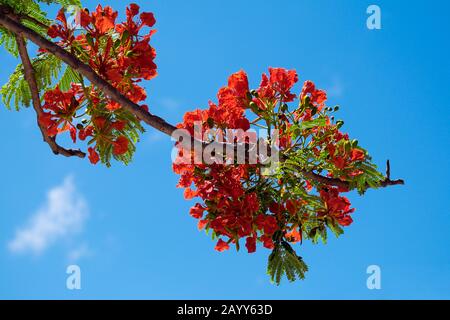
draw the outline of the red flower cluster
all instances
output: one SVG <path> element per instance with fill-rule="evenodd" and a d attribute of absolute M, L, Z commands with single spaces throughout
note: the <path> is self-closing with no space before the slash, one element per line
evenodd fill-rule
<path fill-rule="evenodd" d="M 303 88 L 301 92 L 300 99 L 301 100 L 303 101 L 306 96 L 310 97 L 310 101 L 312 104 L 316 106 L 316 105 L 323 106 L 324 102 L 327 100 L 327 96 L 325 91 L 316 88 L 315 84 L 311 81 L 307 80 L 309 81 L 305 81 Z"/>
<path fill-rule="evenodd" d="M 82 29 L 81 31 L 73 26 L 69 25 L 63 9 L 59 11 L 56 20 L 60 23 L 50 27 L 47 34 L 52 38 L 61 38 L 58 44 L 74 53 L 79 59 L 88 64 L 103 78 L 107 80 L 116 88 L 132 101 L 138 103 L 145 100 L 147 96 L 146 91 L 137 84 L 143 80 L 150 80 L 157 75 L 155 62 L 156 53 L 149 43 L 155 30 L 150 30 L 147 34 L 141 35 L 140 33 L 144 27 L 154 27 L 155 19 L 152 13 L 143 12 L 139 14 L 139 5 L 131 4 L 126 11 L 126 22 L 116 23 L 118 13 L 108 6 L 97 6 L 96 10 L 91 13 L 86 9 L 80 10 L 75 21 Z M 119 104 L 111 100 L 93 86 L 85 87 L 83 83 L 72 84 L 72 89 L 64 93 L 58 88 L 47 92 L 44 97 L 46 102 L 43 109 L 49 109 L 53 113 L 46 113 L 41 117 L 41 121 L 47 129 L 49 135 L 55 135 L 69 129 L 74 143 L 78 131 L 81 141 L 90 135 L 97 143 L 88 149 L 90 161 L 95 165 L 101 158 L 98 153 L 104 154 L 110 152 L 116 156 L 124 155 L 129 151 L 130 143 L 124 130 L 139 127 L 138 120 L 132 115 L 126 113 Z M 77 112 L 83 105 L 87 108 L 85 115 L 91 118 L 87 123 L 73 124 Z M 144 109 L 148 110 L 147 105 L 141 105 Z"/>
<path fill-rule="evenodd" d="M 246 72 L 240 71 L 229 77 L 228 86 L 221 88 L 218 93 L 218 106 L 211 102 L 210 103 L 210 107 L 208 111 L 208 117 L 213 120 L 215 125 L 220 128 L 249 130 L 250 124 L 244 113 L 250 101 L 249 98 L 249 86 Z"/>
<path fill-rule="evenodd" d="M 320 147 L 314 150 L 317 155 L 320 155 L 321 151 L 325 151 L 329 156 L 330 163 L 331 163 L 339 170 L 350 176 L 354 176 L 364 173 L 360 170 L 355 170 L 353 169 L 355 162 L 365 161 L 366 157 L 365 152 L 356 146 L 353 146 L 349 138 L 348 134 L 344 134 L 339 131 L 336 126 L 326 126 L 313 137 L 314 141 L 320 141 Z"/>
<path fill-rule="evenodd" d="M 346 226 L 350 225 L 353 221 L 350 214 L 354 212 L 355 208 L 350 208 L 351 202 L 345 197 L 339 196 L 339 189 L 335 188 L 328 187 L 321 190 L 320 193 L 321 198 L 324 200 L 326 210 L 324 212 L 320 212 L 319 215 L 324 216 L 331 216 L 335 218 L 341 226 Z"/>
<path fill-rule="evenodd" d="M 92 164 L 95 164 L 101 159 L 96 150 L 99 146 L 105 146 L 112 147 L 112 153 L 117 156 L 123 155 L 128 152 L 129 141 L 127 137 L 123 135 L 123 132 L 127 123 L 125 121 L 108 119 L 102 116 L 99 116 L 92 119 L 92 124 L 80 130 L 79 135 L 80 140 L 84 140 L 91 135 L 96 143 L 94 147 L 88 147 L 89 156 L 88 157 Z"/>
<path fill-rule="evenodd" d="M 199 229 L 205 228 L 214 230 L 215 234 L 220 237 L 228 237 L 227 246 L 222 246 L 223 240 L 221 239 L 216 248 L 221 251 L 228 247 L 229 243 L 238 243 L 240 238 L 246 237 L 248 251 L 253 253 L 256 249 L 256 239 L 262 241 L 267 248 L 273 248 L 272 236 L 278 228 L 276 218 L 272 215 L 266 214 L 256 193 L 249 190 L 245 186 L 254 170 L 250 165 L 241 165 L 237 166 L 217 164 L 209 166 L 185 164 L 173 164 L 174 172 L 182 175 L 178 187 L 185 188 L 185 197 L 189 199 L 195 196 L 201 197 L 207 206 L 198 203 L 193 206 L 190 211 L 191 216 L 199 220 Z M 196 187 L 195 192 L 191 188 L 192 184 Z"/>
<path fill-rule="evenodd" d="M 322 221 L 326 218 L 333 219 L 343 226 L 349 225 L 352 221 L 350 215 L 353 211 L 347 198 L 339 196 L 339 192 L 347 191 L 324 185 L 314 185 L 318 191 L 317 195 L 311 194 L 312 186 L 308 180 L 300 181 L 294 174 L 294 179 L 269 177 L 262 175 L 262 164 L 194 164 L 195 153 L 179 147 L 179 155 L 173 166 L 174 171 L 181 176 L 178 187 L 185 188 L 185 199 L 200 197 L 204 203 L 196 203 L 190 210 L 191 216 L 199 220 L 199 229 L 211 229 L 219 239 L 215 249 L 221 251 L 229 249 L 231 244 L 235 244 L 239 249 L 239 240 L 245 237 L 245 245 L 249 253 L 255 251 L 257 242 L 270 249 L 281 239 L 293 243 L 302 242 L 305 225 L 311 224 L 308 230 L 315 228 L 314 221 Z M 218 104 L 210 102 L 207 110 L 196 110 L 185 114 L 183 123 L 179 124 L 178 128 L 186 129 L 194 137 L 194 123 L 200 122 L 204 131 L 215 129 L 218 133 L 225 129 L 248 129 L 251 125 L 245 114 L 246 110 L 252 110 L 256 119 L 264 122 L 279 131 L 279 147 L 282 152 L 287 152 L 298 146 L 297 142 L 303 138 L 302 148 L 306 145 L 310 148 L 309 156 L 316 161 L 324 161 L 325 168 L 338 168 L 341 178 L 348 178 L 358 172 L 353 168 L 355 163 L 365 160 L 365 154 L 363 150 L 351 145 L 348 135 L 340 133 L 338 125 L 333 124 L 326 113 L 330 108 L 325 108 L 326 93 L 316 88 L 313 82 L 306 80 L 300 95 L 300 106 L 290 113 L 285 104 L 293 101 L 297 96 L 290 91 L 298 80 L 296 71 L 279 68 L 269 68 L 269 75 L 263 74 L 260 87 L 250 92 L 247 75 L 242 70 L 230 76 L 227 86 L 220 89 L 218 95 Z M 323 118 L 325 124 L 310 125 L 302 129 L 302 123 L 315 120 Z M 310 202 L 313 198 L 321 205 L 316 204 L 320 209 L 311 209 Z M 274 185 L 279 185 L 280 195 L 273 194 Z M 296 188 L 300 194 L 289 194 L 289 188 Z M 193 158 L 186 163 L 186 156 Z"/>
<path fill-rule="evenodd" d="M 72 88 L 66 92 L 62 92 L 58 86 L 53 90 L 47 91 L 44 95 L 45 104 L 42 106 L 44 110 L 50 110 L 47 112 L 42 113 L 39 119 L 40 124 L 46 129 L 48 135 L 53 137 L 62 132 L 69 130 L 72 139 L 75 144 L 76 140 L 76 127 L 72 122 L 76 112 L 80 105 L 82 100 L 82 91 L 79 85 L 75 84 L 72 84 Z"/>
<path fill-rule="evenodd" d="M 262 109 L 266 109 L 267 105 L 272 106 L 277 102 L 292 102 L 297 96 L 289 91 L 293 88 L 292 87 L 298 82 L 298 73 L 294 70 L 287 70 L 283 68 L 269 68 L 269 77 L 265 74 L 262 75 L 262 80 L 258 89 L 256 91 L 258 96 L 253 101 Z"/>
<path fill-rule="evenodd" d="M 175 172 L 181 175 L 178 187 L 185 188 L 185 198 L 190 199 L 196 196 L 201 197 L 207 206 L 198 203 L 191 208 L 190 215 L 199 220 L 199 229 L 207 228 L 213 230 L 218 237 L 228 237 L 227 243 L 221 238 L 217 244 L 216 250 L 221 251 L 228 249 L 230 243 L 238 244 L 240 238 L 246 238 L 246 246 L 249 252 L 255 252 L 257 240 L 261 241 L 266 248 L 274 248 L 272 237 L 278 228 L 276 216 L 267 213 L 267 204 L 262 204 L 257 193 L 253 192 L 247 186 L 252 175 L 258 174 L 259 169 L 254 165 L 226 165 L 222 164 L 200 165 L 182 163 L 175 161 L 173 168 Z M 208 110 L 196 110 L 185 114 L 183 123 L 178 125 L 178 128 L 187 129 L 193 136 L 194 130 L 194 122 L 201 121 L 205 130 L 214 127 L 226 129 L 249 129 L 250 124 L 244 113 L 253 99 L 250 95 L 247 76 L 244 72 L 240 71 L 230 76 L 227 86 L 220 89 L 218 95 L 219 102 L 217 105 L 211 102 Z M 195 192 L 190 188 L 195 185 Z"/>

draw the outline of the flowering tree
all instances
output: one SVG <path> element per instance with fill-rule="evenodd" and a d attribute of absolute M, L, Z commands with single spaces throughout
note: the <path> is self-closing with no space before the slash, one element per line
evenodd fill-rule
<path fill-rule="evenodd" d="M 55 154 L 88 158 L 92 164 L 102 163 L 109 166 L 114 159 L 129 164 L 145 124 L 176 138 L 177 156 L 173 164 L 173 171 L 181 176 L 178 187 L 184 188 L 185 199 L 199 198 L 198 202 L 190 209 L 190 215 L 198 220 L 198 228 L 207 230 L 217 242 L 215 249 L 222 252 L 233 245 L 239 250 L 242 241 L 249 253 L 255 252 L 258 243 L 270 250 L 268 273 L 277 285 L 284 275 L 291 281 L 303 277 L 308 268 L 292 247 L 305 240 L 326 242 L 328 229 L 338 237 L 352 222 L 353 207 L 343 193 L 356 189 L 361 195 L 368 189 L 403 184 L 403 180 L 391 180 L 388 160 L 386 175 L 380 173 L 364 148 L 342 131 L 343 121 L 334 119 L 338 108 L 326 106 L 327 95 L 310 81 L 305 81 L 299 96 L 292 91 L 298 80 L 297 71 L 270 67 L 267 75 L 263 73 L 260 87 L 250 90 L 246 72 L 240 71 L 230 76 L 227 85 L 219 90 L 216 102 L 210 102 L 207 109 L 187 112 L 179 125 L 173 126 L 151 112 L 145 102 L 147 95 L 141 84 L 143 80 L 151 80 L 158 74 L 154 60 L 157 52 L 150 44 L 154 31 L 155 19 L 153 13 L 141 12 L 137 4 L 127 5 L 125 21 L 117 22 L 118 13 L 110 7 L 98 7 L 92 11 L 83 8 L 78 0 L 0 0 L 0 43 L 13 55 L 20 58 L 21 62 L 1 90 L 2 99 L 6 107 L 18 109 L 22 106 L 32 106 L 37 116 L 37 123 L 44 140 Z M 66 131 L 74 142 L 85 145 L 88 152 L 64 148 L 55 139 Z M 49 19 L 41 7 L 43 3 L 62 5 L 54 21 Z M 33 42 L 40 48 L 33 59 L 28 54 L 27 41 Z M 261 129 L 265 134 L 258 137 L 253 129 Z"/>

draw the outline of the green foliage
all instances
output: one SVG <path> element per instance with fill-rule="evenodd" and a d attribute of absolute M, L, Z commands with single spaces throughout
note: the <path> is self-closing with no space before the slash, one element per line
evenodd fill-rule
<path fill-rule="evenodd" d="M 325 223 L 328 228 L 334 233 L 336 237 L 338 237 L 344 233 L 344 231 L 343 229 L 337 222 L 333 217 L 326 217 L 325 219 Z"/>
<path fill-rule="evenodd" d="M 52 21 L 46 17 L 46 13 L 41 8 L 38 2 L 42 2 L 46 4 L 55 4 L 64 7 L 74 6 L 81 7 L 81 3 L 80 0 L 42 0 L 38 1 L 28 0 L 0 0 L 0 5 L 4 5 L 13 9 L 16 14 L 22 17 L 21 23 L 27 27 L 44 36 L 46 36 L 47 28 L 43 26 L 50 26 Z M 0 46 L 4 46 L 9 53 L 16 57 L 18 56 L 17 46 L 14 34 L 4 28 L 0 27 Z M 25 15 L 32 19 L 24 19 Z"/>
<path fill-rule="evenodd" d="M 298 279 L 305 279 L 305 274 L 308 270 L 308 268 L 301 257 L 298 256 L 290 245 L 286 241 L 282 241 L 276 245 L 269 257 L 268 262 L 268 267 L 267 271 L 271 278 L 271 281 L 276 284 L 279 285 L 283 276 L 285 276 L 291 282 L 292 282 Z"/>
<path fill-rule="evenodd" d="M 12 109 L 19 110 L 21 105 L 29 108 L 31 101 L 31 93 L 27 82 L 24 76 L 22 64 L 19 64 L 11 75 L 8 82 L 1 88 L 0 92 L 2 96 L 2 101 L 8 109 Z M 40 90 L 46 90 L 52 86 L 53 80 L 58 77 L 61 69 L 62 62 L 54 56 L 49 54 L 44 53 L 33 59 L 32 62 L 35 73 L 37 83 Z"/>
<path fill-rule="evenodd" d="M 18 57 L 18 50 L 16 41 L 15 36 L 13 33 L 0 26 L 0 46 L 4 46 L 5 50 L 15 57 Z"/>
<path fill-rule="evenodd" d="M 5 5 L 13 8 L 15 12 L 20 13 L 32 13 L 36 11 L 36 8 L 40 8 L 38 3 L 53 4 L 64 7 L 67 7 L 72 5 L 76 6 L 81 7 L 81 0 L 36 0 L 38 1 L 32 0 L 0 0 L 0 5 Z"/>
<path fill-rule="evenodd" d="M 352 188 L 356 188 L 359 194 L 363 195 L 368 188 L 378 188 L 381 181 L 385 180 L 385 177 L 377 170 L 377 166 L 369 161 L 365 161 L 357 164 L 355 167 L 364 173 L 358 176 L 352 181 L 351 186 Z"/>
<path fill-rule="evenodd" d="M 50 25 L 51 20 L 46 18 L 46 12 L 42 11 L 38 3 L 34 1 L 30 0 L 23 0 L 19 1 L 11 0 L 0 0 L 0 4 L 5 5 L 13 9 L 15 13 L 21 17 L 21 21 L 25 26 L 30 28 L 42 35 L 46 35 L 46 28 L 42 28 L 44 27 L 40 25 Z M 27 19 L 24 17 L 29 17 L 32 19 Z"/>
<path fill-rule="evenodd" d="M 65 70 L 60 79 L 58 84 L 60 88 L 62 91 L 66 91 L 70 89 L 72 83 L 76 83 L 80 82 L 80 75 L 69 66 L 66 66 Z"/>
<path fill-rule="evenodd" d="M 1 89 L 2 101 L 8 109 L 12 109 L 19 110 L 21 105 L 29 108 L 31 101 L 31 93 L 28 85 L 24 77 L 22 64 L 19 64 L 11 75 L 8 82 Z M 23 25 L 31 29 L 41 35 L 46 37 L 47 27 L 52 23 L 46 16 L 45 12 L 41 10 L 38 2 L 30 0 L 0 0 L 0 4 L 8 6 L 14 10 L 15 14 L 23 17 L 28 15 L 31 19 L 22 18 Z M 32 59 L 36 79 L 40 90 L 45 90 L 51 87 L 53 80 L 59 76 L 62 64 L 60 60 L 51 55 L 45 54 L 39 54 L 36 58 Z M 15 35 L 7 29 L 0 27 L 0 44 L 13 56 L 18 57 L 18 50 Z M 80 0 L 55 0 L 53 1 L 39 1 L 48 4 L 56 4 L 66 7 L 72 5 L 81 6 Z M 64 86 L 67 86 L 67 82 L 74 74 L 68 71 L 63 74 L 61 81 Z"/>
<path fill-rule="evenodd" d="M 43 2 L 49 4 L 58 4 L 63 7 L 67 7 L 73 5 L 80 7 L 81 7 L 81 1 L 79 0 L 40 0 L 38 1 Z"/>

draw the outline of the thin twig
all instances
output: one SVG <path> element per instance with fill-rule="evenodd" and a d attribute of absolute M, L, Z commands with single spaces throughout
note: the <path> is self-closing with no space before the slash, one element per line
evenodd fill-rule
<path fill-rule="evenodd" d="M 390 180 L 390 162 L 391 161 L 387 160 L 386 167 L 386 179 L 389 180 Z"/>

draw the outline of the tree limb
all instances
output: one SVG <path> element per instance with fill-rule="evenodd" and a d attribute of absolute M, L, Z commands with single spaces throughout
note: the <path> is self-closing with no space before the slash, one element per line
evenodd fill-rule
<path fill-rule="evenodd" d="M 301 170 L 301 172 L 306 178 L 326 185 L 338 187 L 344 189 L 349 189 L 350 183 L 337 178 L 326 177 L 310 171 Z M 405 183 L 403 179 L 391 180 L 390 177 L 390 165 L 388 160 L 387 171 L 387 175 L 385 180 L 381 181 L 379 185 L 382 188 L 395 185 L 404 185 Z"/>
<path fill-rule="evenodd" d="M 40 130 L 43 138 L 45 142 L 49 145 L 52 150 L 54 154 L 60 154 L 68 157 L 75 156 L 83 158 L 87 155 L 84 152 L 77 150 L 66 149 L 57 144 L 55 137 L 49 137 L 46 132 L 45 128 L 40 124 L 39 119 L 43 112 L 40 100 L 39 91 L 36 80 L 33 67 L 30 59 L 28 53 L 26 45 L 25 40 L 20 34 L 16 34 L 16 40 L 18 47 L 19 54 L 21 59 L 24 70 L 24 75 L 30 89 L 32 100 L 32 104 L 37 116 L 37 123 Z"/>
<path fill-rule="evenodd" d="M 139 119 L 156 129 L 170 136 L 177 128 L 167 122 L 163 119 L 146 111 L 137 104 L 131 101 L 109 83 L 98 75 L 89 65 L 85 64 L 76 57 L 56 44 L 23 25 L 15 19 L 14 14 L 6 10 L 2 10 L 0 5 L 0 25 L 17 34 L 20 34 L 33 42 L 40 47 L 51 53 L 85 77 L 93 84 L 101 90 L 113 100 L 118 103 L 126 110 L 132 113 Z M 343 181 L 337 178 L 326 177 L 313 172 L 299 170 L 308 179 L 313 180 L 326 185 L 347 188 L 349 187 L 349 182 Z M 405 184 L 403 180 L 391 180 L 389 176 L 390 174 L 390 168 L 388 168 L 389 173 L 385 180 L 380 183 L 380 187 Z"/>

